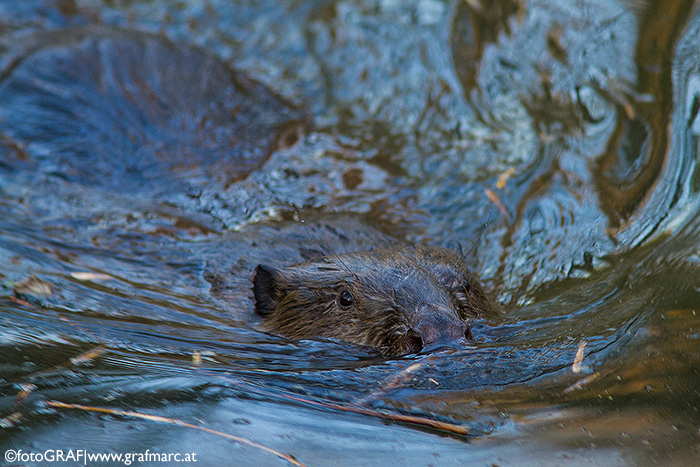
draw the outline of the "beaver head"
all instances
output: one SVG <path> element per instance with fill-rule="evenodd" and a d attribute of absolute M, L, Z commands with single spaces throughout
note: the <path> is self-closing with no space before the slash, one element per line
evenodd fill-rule
<path fill-rule="evenodd" d="M 471 337 L 469 320 L 487 315 L 491 307 L 488 299 L 477 279 L 469 273 L 462 258 L 454 251 L 436 247 L 406 246 L 323 257 L 284 268 L 258 265 L 252 278 L 256 312 L 265 318 L 265 325 L 270 331 L 294 338 L 328 337 L 378 348 L 386 355 L 398 355 L 415 352 L 449 342 L 463 342 Z"/>

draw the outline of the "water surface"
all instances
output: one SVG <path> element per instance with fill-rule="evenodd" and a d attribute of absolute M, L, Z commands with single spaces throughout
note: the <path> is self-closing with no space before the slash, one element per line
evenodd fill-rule
<path fill-rule="evenodd" d="M 271 454 L 210 433 L 141 419 L 46 407 L 52 400 L 170 417 L 255 441 L 311 465 L 462 465 L 552 465 L 689 464 L 698 458 L 698 336 L 700 237 L 697 118 L 700 107 L 700 21 L 693 2 L 414 1 L 263 2 L 195 1 L 64 2 L 0 2 L 0 387 L 3 447 L 28 451 L 80 448 L 95 452 L 199 452 L 200 463 L 215 465 L 237 460 L 250 465 L 285 463 Z M 295 342 L 262 332 L 250 312 L 249 276 L 257 263 L 293 264 L 310 248 L 349 251 L 394 240 L 462 247 L 501 309 L 497 317 L 474 325 L 475 342 L 463 350 L 386 359 L 372 350 L 325 340 Z M 470 431 L 466 437 L 308 402 L 345 404 L 450 423 Z M 32 274 L 50 285 L 50 294 L 20 284 Z M 392 388 L 384 385 L 415 362 L 421 366 Z M 20 405 L 16 398 L 26 383 L 34 386 Z M 98 348 L 84 364 L 75 357 Z M 578 351 L 583 358 L 576 373 L 572 367 Z"/>

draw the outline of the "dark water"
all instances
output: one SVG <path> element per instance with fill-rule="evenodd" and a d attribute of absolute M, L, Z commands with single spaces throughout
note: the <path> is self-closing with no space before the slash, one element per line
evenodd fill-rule
<path fill-rule="evenodd" d="M 45 401 L 59 401 L 170 417 L 254 441 L 313 465 L 553 465 L 694 464 L 700 456 L 699 346 L 700 302 L 700 178 L 697 173 L 700 96 L 700 19 L 693 2 L 387 1 L 321 2 L 139 1 L 94 3 L 68 0 L 13 2 L 0 2 L 0 387 L 1 446 L 31 452 L 68 448 L 100 452 L 196 452 L 201 465 L 265 465 L 286 463 L 267 452 L 191 428 L 139 419 L 47 407 Z M 341 252 L 390 242 L 394 239 L 471 249 L 470 261 L 502 308 L 497 318 L 474 325 L 475 343 L 461 351 L 387 359 L 368 349 L 330 341 L 291 341 L 261 332 L 250 312 L 249 276 L 257 263 L 291 264 L 322 244 Z M 366 403 L 363 407 L 446 422 L 468 428 L 470 436 L 461 436 L 288 399 L 291 394 L 315 402 Z M 380 388 L 416 361 L 421 366 L 394 388 Z M 20 285 L 33 274 L 50 285 L 50 293 Z M 574 374 L 571 364 L 584 341 L 582 370 Z M 97 356 L 82 363 L 75 357 L 98 346 Z M 25 401 L 16 403 L 19 391 L 34 384 Z"/>

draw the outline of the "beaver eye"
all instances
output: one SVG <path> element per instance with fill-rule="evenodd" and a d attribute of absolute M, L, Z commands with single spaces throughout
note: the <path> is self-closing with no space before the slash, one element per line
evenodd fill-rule
<path fill-rule="evenodd" d="M 470 328 L 468 327 L 467 327 L 464 333 L 466 339 L 471 341 L 472 339 L 473 341 L 473 336 Z"/>
<path fill-rule="evenodd" d="M 469 282 L 465 279 L 464 281 L 463 279 L 462 287 L 467 294 L 471 294 L 471 286 Z"/>
<path fill-rule="evenodd" d="M 351 293 L 347 291 L 342 291 L 338 299 L 339 304 L 343 307 L 348 307 L 352 305 L 353 303 L 353 297 Z"/>

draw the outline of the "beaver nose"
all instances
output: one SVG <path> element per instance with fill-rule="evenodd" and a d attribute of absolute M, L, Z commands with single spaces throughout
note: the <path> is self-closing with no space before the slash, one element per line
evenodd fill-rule
<path fill-rule="evenodd" d="M 424 349 L 429 349 L 444 345 L 453 345 L 457 344 L 461 346 L 466 345 L 466 336 L 468 329 L 465 323 L 459 323 L 441 314 L 435 313 L 431 313 L 426 315 L 421 316 L 417 324 L 414 329 L 420 336 Z"/>

